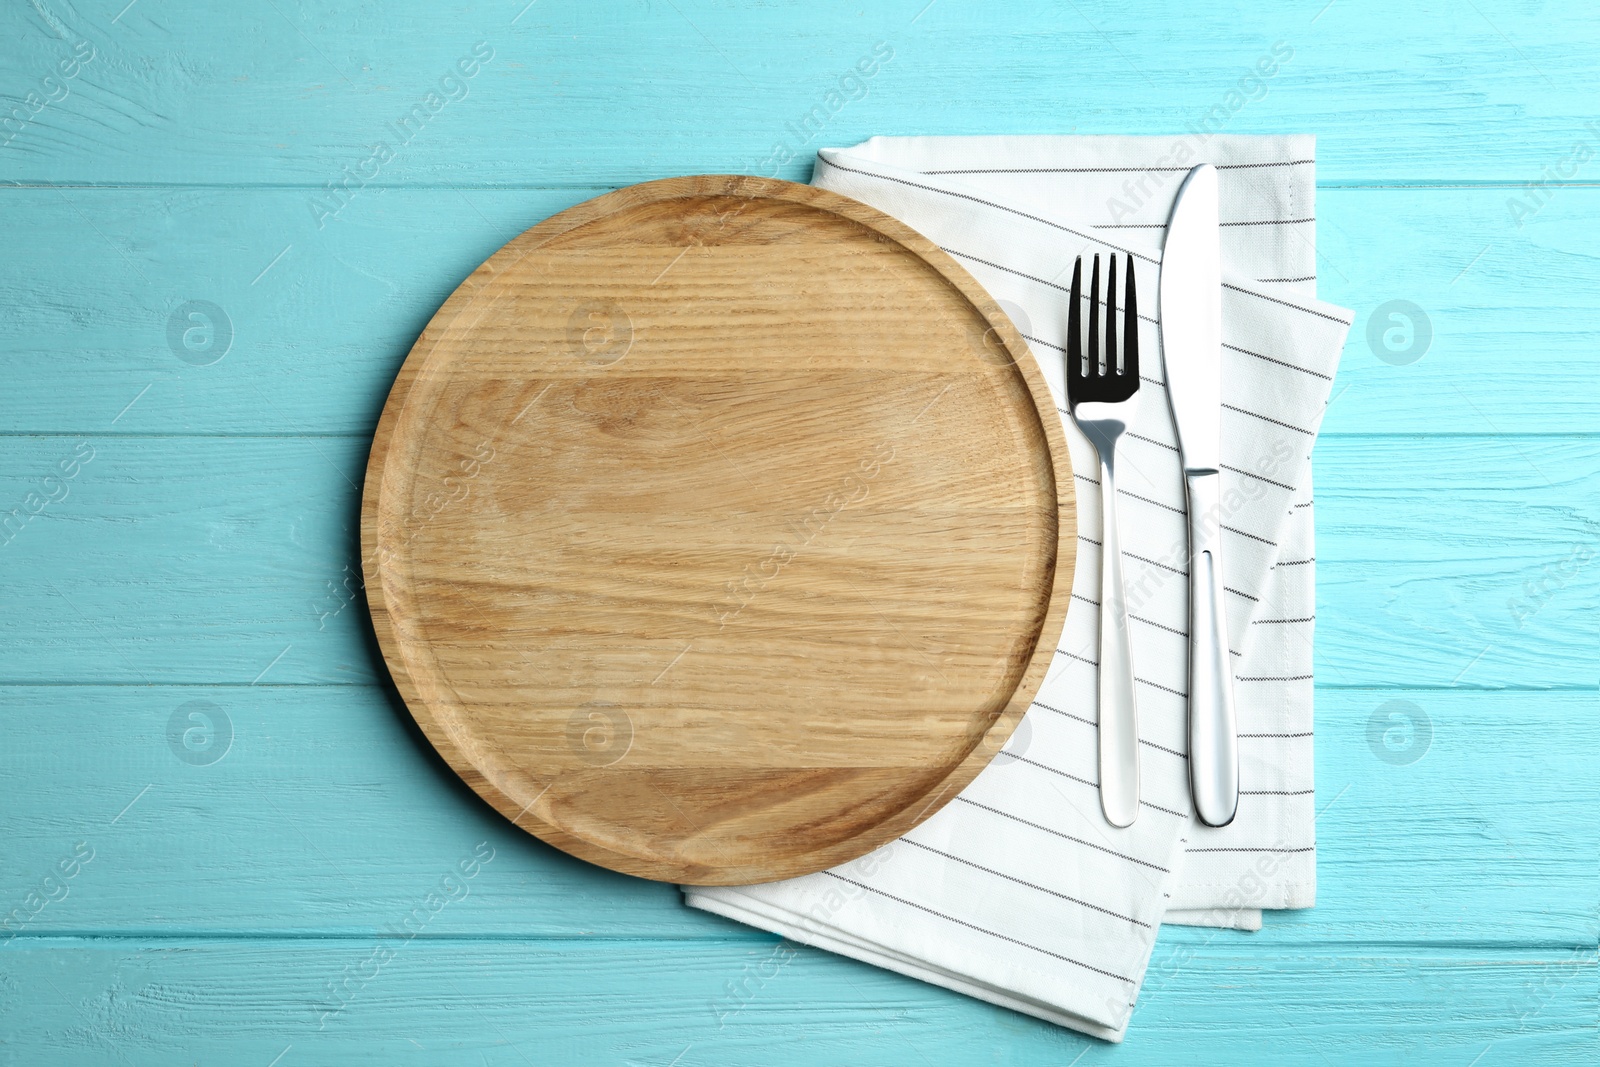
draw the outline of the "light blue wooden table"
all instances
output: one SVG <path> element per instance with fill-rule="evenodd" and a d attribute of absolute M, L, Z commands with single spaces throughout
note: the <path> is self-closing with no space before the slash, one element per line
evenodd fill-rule
<path fill-rule="evenodd" d="M 12 0 L 0 16 L 0 210 L 5 218 L 0 353 L 0 900 L 14 936 L 0 944 L 0 1062 L 20 1064 L 955 1064 L 1592 1064 L 1600 1062 L 1596 956 L 1600 861 L 1600 9 L 1585 1 L 1151 3 L 907 1 L 875 6 L 803 0 L 414 0 L 333 4 L 296 0 Z M 1316 132 L 1321 295 L 1358 310 L 1316 460 L 1320 562 L 1317 725 L 1321 903 L 1250 934 L 1164 929 L 1125 1046 L 1109 1045 L 896 976 L 683 909 L 675 889 L 588 868 L 514 831 L 463 788 L 423 743 L 382 677 L 356 579 L 358 488 L 377 411 L 406 350 L 432 312 L 471 268 L 524 227 L 606 189 L 681 172 L 768 172 L 805 181 L 813 149 L 881 133 L 1180 132 L 1221 103 L 1228 132 Z M 893 57 L 813 133 L 801 121 L 879 41 Z M 1277 41 L 1293 54 L 1267 83 L 1240 81 Z M 454 887 L 409 940 L 391 933 L 440 887 Z"/>

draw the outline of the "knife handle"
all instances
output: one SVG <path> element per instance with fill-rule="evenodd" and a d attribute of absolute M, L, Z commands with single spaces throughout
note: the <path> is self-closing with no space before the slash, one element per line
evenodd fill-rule
<path fill-rule="evenodd" d="M 1207 826 L 1227 826 L 1236 815 L 1239 778 L 1236 719 L 1231 661 L 1223 603 L 1224 585 L 1220 554 L 1221 540 L 1220 476 L 1218 471 L 1185 471 L 1190 531 L 1190 654 L 1188 751 L 1191 786 L 1196 814 Z"/>

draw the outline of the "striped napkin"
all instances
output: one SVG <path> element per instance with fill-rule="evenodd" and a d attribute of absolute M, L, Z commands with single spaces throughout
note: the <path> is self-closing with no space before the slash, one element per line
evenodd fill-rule
<path fill-rule="evenodd" d="M 1223 261 L 1223 513 L 1225 582 L 1240 728 L 1241 798 L 1235 823 L 1217 830 L 1191 817 L 1186 765 L 1187 537 L 1181 469 L 1160 361 L 1146 360 L 1141 405 L 1118 451 L 1121 531 L 1140 705 L 1142 808 L 1135 825 L 1121 830 L 1104 821 L 1097 794 L 1096 691 L 1101 527 L 1095 451 L 1064 415 L 1077 492 L 1079 541 L 1072 599 L 1057 654 L 1032 707 L 1002 752 L 956 799 L 904 837 L 851 863 L 806 877 L 747 887 L 683 887 L 688 904 L 1114 1041 L 1121 1040 L 1162 922 L 1258 929 L 1263 908 L 1309 908 L 1316 892 L 1312 739 L 1313 518 L 1309 457 L 1352 315 L 1315 299 L 1313 138 L 1186 135 L 1174 138 L 1075 137 L 883 138 L 819 153 L 813 182 L 892 214 L 933 240 L 981 281 L 1023 332 L 1064 414 L 1063 366 L 1068 285 L 1075 256 L 1116 252 L 1134 263 L 1141 300 L 1140 348 L 1159 352 L 1157 282 L 1165 223 L 1184 173 L 1200 161 L 1219 167 Z"/>

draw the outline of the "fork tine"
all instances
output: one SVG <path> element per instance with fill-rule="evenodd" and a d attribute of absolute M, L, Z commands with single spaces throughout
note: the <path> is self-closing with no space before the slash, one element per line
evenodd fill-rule
<path fill-rule="evenodd" d="M 1089 365 L 1087 371 L 1090 376 L 1098 374 L 1101 357 L 1101 348 L 1099 339 L 1100 257 L 1097 252 L 1094 256 L 1090 286 L 1089 304 L 1088 349 L 1087 356 Z"/>
<path fill-rule="evenodd" d="M 1116 306 L 1117 255 L 1113 253 L 1109 256 L 1106 297 L 1105 354 L 1106 375 L 1119 375 L 1116 320 Z"/>
<path fill-rule="evenodd" d="M 1080 255 L 1075 263 L 1071 286 L 1068 319 L 1068 335 L 1067 370 L 1069 379 L 1083 377 L 1082 357 L 1080 302 L 1081 298 L 1081 273 L 1082 261 Z"/>
<path fill-rule="evenodd" d="M 1136 385 L 1139 372 L 1138 357 L 1138 318 L 1136 298 L 1134 264 L 1131 256 L 1127 259 L 1126 271 L 1124 345 L 1123 365 L 1125 373 L 1133 377 Z"/>

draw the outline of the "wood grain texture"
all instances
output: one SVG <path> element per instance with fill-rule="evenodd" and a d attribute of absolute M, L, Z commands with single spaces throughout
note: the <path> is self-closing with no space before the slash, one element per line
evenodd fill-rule
<path fill-rule="evenodd" d="M 1367 0 L 1285 7 L 1241 0 L 1206 6 L 1171 0 L 1141 5 L 1139 19 L 1102 0 L 1063 11 L 1048 0 L 1020 0 L 998 18 L 983 5 L 906 0 L 855 8 L 802 0 L 733 4 L 486 5 L 466 0 L 384 6 L 380 34 L 373 5 L 319 0 L 245 8 L 182 0 L 147 9 L 142 1 L 120 18 L 85 6 L 54 4 L 60 35 L 29 5 L 8 5 L 4 38 L 17 42 L 7 92 L 21 98 L 83 36 L 99 50 L 65 98 L 42 112 L 13 145 L 7 176 L 26 183 L 293 183 L 316 193 L 355 174 L 364 198 L 386 184 L 468 189 L 478 185 L 622 185 L 679 174 L 719 172 L 801 179 L 817 137 L 843 145 L 877 134 L 991 134 L 997 132 L 1159 133 L 1180 136 L 1202 124 L 1242 133 L 1316 132 L 1322 172 L 1369 181 L 1530 181 L 1565 156 L 1594 116 L 1591 67 L 1582 45 L 1600 35 L 1600 13 L 1582 1 L 1460 5 L 1433 0 L 1398 12 Z M 893 53 L 860 87 L 842 79 L 880 43 Z M 493 53 L 472 77 L 440 85 L 480 43 Z M 1274 75 L 1249 80 L 1276 41 L 1293 51 Z M 396 128 L 432 91 L 437 105 L 410 133 Z M 363 165 L 380 139 L 394 151 L 376 173 Z"/>
<path fill-rule="evenodd" d="M 371 684 L 384 675 L 362 610 L 358 485 L 370 442 L 358 437 L 120 436 L 88 438 L 96 453 L 66 490 L 0 549 L 0 594 L 13 609 L 0 615 L 0 683 Z M 1600 564 L 1577 566 L 1558 583 L 1552 573 L 1594 539 L 1600 484 L 1600 437 L 1350 435 L 1320 440 L 1316 452 L 1320 615 L 1316 667 L 1321 685 L 1591 689 L 1600 673 L 1591 654 L 1600 620 Z M 18 507 L 81 439 L 54 435 L 4 438 L 11 464 L 0 470 L 0 499 Z"/>
<path fill-rule="evenodd" d="M 673 1063 L 1070 1064 L 1591 1064 L 1596 1058 L 1596 646 L 1600 569 L 1566 565 L 1599 523 L 1600 162 L 1570 163 L 1592 129 L 1600 9 L 1582 0 L 1279 4 L 935 3 L 548 3 L 138 0 L 39 0 L 0 9 L 0 98 L 16 107 L 84 36 L 97 54 L 0 152 L 8 254 L 0 259 L 0 510 L 18 506 L 83 438 L 98 454 L 0 556 L 0 909 L 18 908 L 80 840 L 96 857 L 0 951 L 0 1062 L 23 1064 Z M 586 865 L 519 832 L 462 786 L 409 724 L 361 616 L 357 488 L 384 395 L 413 340 L 446 296 L 489 254 L 538 220 L 614 187 L 676 174 L 723 170 L 805 180 L 814 148 L 886 133 L 1077 132 L 1182 134 L 1224 101 L 1276 40 L 1295 55 L 1220 124 L 1225 131 L 1317 134 L 1319 293 L 1358 312 L 1317 450 L 1319 904 L 1246 935 L 1163 928 L 1127 1043 L 1117 1048 L 681 908 L 672 888 Z M 320 1033 L 318 1000 L 481 842 L 496 858 Z M 196 298 L 222 307 L 234 336 L 225 358 L 204 367 L 178 357 L 166 332 L 174 310 Z M 210 766 L 180 760 L 166 736 L 174 712 L 196 699 L 221 707 L 234 734 L 229 754 Z M 1418 305 L 1434 335 L 1417 363 L 1385 363 L 1366 336 L 1379 308 L 1398 298 Z M 1430 716 L 1432 746 L 1409 766 L 1381 761 L 1367 741 L 1372 720 L 1398 699 Z M 495 54 L 403 148 L 390 130 L 480 40 Z M 816 129 L 813 110 L 880 40 L 895 54 Z M 348 179 L 380 138 L 399 151 L 363 184 Z M 349 180 L 347 203 L 320 225 L 312 207 Z"/>
<path fill-rule="evenodd" d="M 424 733 L 468 785 L 519 826 L 577 857 L 640 877 L 708 885 L 773 881 L 836 866 L 897 838 L 941 808 L 989 762 L 1025 712 L 1053 656 L 1070 596 L 1077 539 L 1071 473 L 1061 424 L 1040 370 L 1000 307 L 948 256 L 905 225 L 836 193 L 772 179 L 709 176 L 644 183 L 579 204 L 520 235 L 473 272 L 426 327 L 395 382 L 374 439 L 363 499 L 363 565 L 371 617 L 390 672 Z"/>
<path fill-rule="evenodd" d="M 10 686 L 0 689 L 0 731 L 9 741 L 0 775 L 6 833 L 0 900 L 16 905 L 78 840 L 87 842 L 96 855 L 65 896 L 29 920 L 22 936 L 260 938 L 363 936 L 394 922 L 482 841 L 497 853 L 471 884 L 472 899 L 431 919 L 429 935 L 491 939 L 554 938 L 763 939 L 765 935 L 683 907 L 676 889 L 585 864 L 522 833 L 467 789 L 416 732 L 397 694 L 375 687 L 262 685 L 252 686 Z M 1600 802 L 1600 724 L 1593 692 L 1546 693 L 1327 688 L 1319 694 L 1316 762 L 1319 895 L 1315 909 L 1267 916 L 1268 931 L 1249 943 L 1264 961 L 1289 949 L 1442 944 L 1462 948 L 1567 948 L 1595 942 L 1600 899 L 1593 868 L 1600 832 L 1592 813 Z M 1426 749 L 1410 764 L 1385 763 L 1374 751 L 1368 733 L 1398 699 L 1432 725 Z M 225 755 L 204 766 L 177 758 L 167 733 L 173 716 L 197 699 L 208 703 Z M 1212 931 L 1164 929 L 1161 944 L 1209 942 Z"/>
<path fill-rule="evenodd" d="M 1593 1064 L 1595 966 L 1592 952 L 1326 949 L 1293 952 L 1264 967 L 1254 941 L 1225 933 L 1208 945 L 1158 946 L 1124 1046 L 1114 1046 L 847 959 L 768 939 L 765 943 L 572 941 L 504 943 L 368 937 L 297 942 L 45 940 L 13 948 L 0 1018 L 15 1046 L 52 1065 L 134 1062 L 308 1063 L 637 1064 L 703 1063 L 792 1065 L 967 1064 L 1238 1064 L 1243 1046 L 1276 1034 L 1264 1063 L 1317 1067 L 1333 1064 L 1466 1064 L 1489 1048 L 1481 1063 Z"/>
<path fill-rule="evenodd" d="M 478 263 L 537 221 L 607 190 L 603 188 L 448 190 L 389 188 L 356 198 L 337 221 L 319 230 L 305 212 L 305 188 L 12 188 L 12 254 L 0 260 L 0 280 L 12 296 L 0 329 L 0 432 L 358 435 L 371 438 L 385 394 L 410 346 L 434 311 Z M 1318 189 L 1319 293 L 1357 311 L 1322 432 L 1403 434 L 1590 433 L 1600 422 L 1600 390 L 1593 389 L 1593 352 L 1600 343 L 1600 260 L 1593 256 L 1600 188 L 1565 185 L 1518 228 L 1506 210 L 1515 182 L 1508 187 Z M 175 356 L 167 334 L 169 317 L 192 298 L 220 306 L 232 331 L 231 349 L 214 363 L 198 367 Z M 1367 341 L 1374 312 L 1393 299 L 1411 301 L 1426 315 L 1431 337 L 1420 359 L 1404 366 L 1385 362 Z M 1498 368 L 1514 349 L 1527 376 L 1509 380 Z"/>

